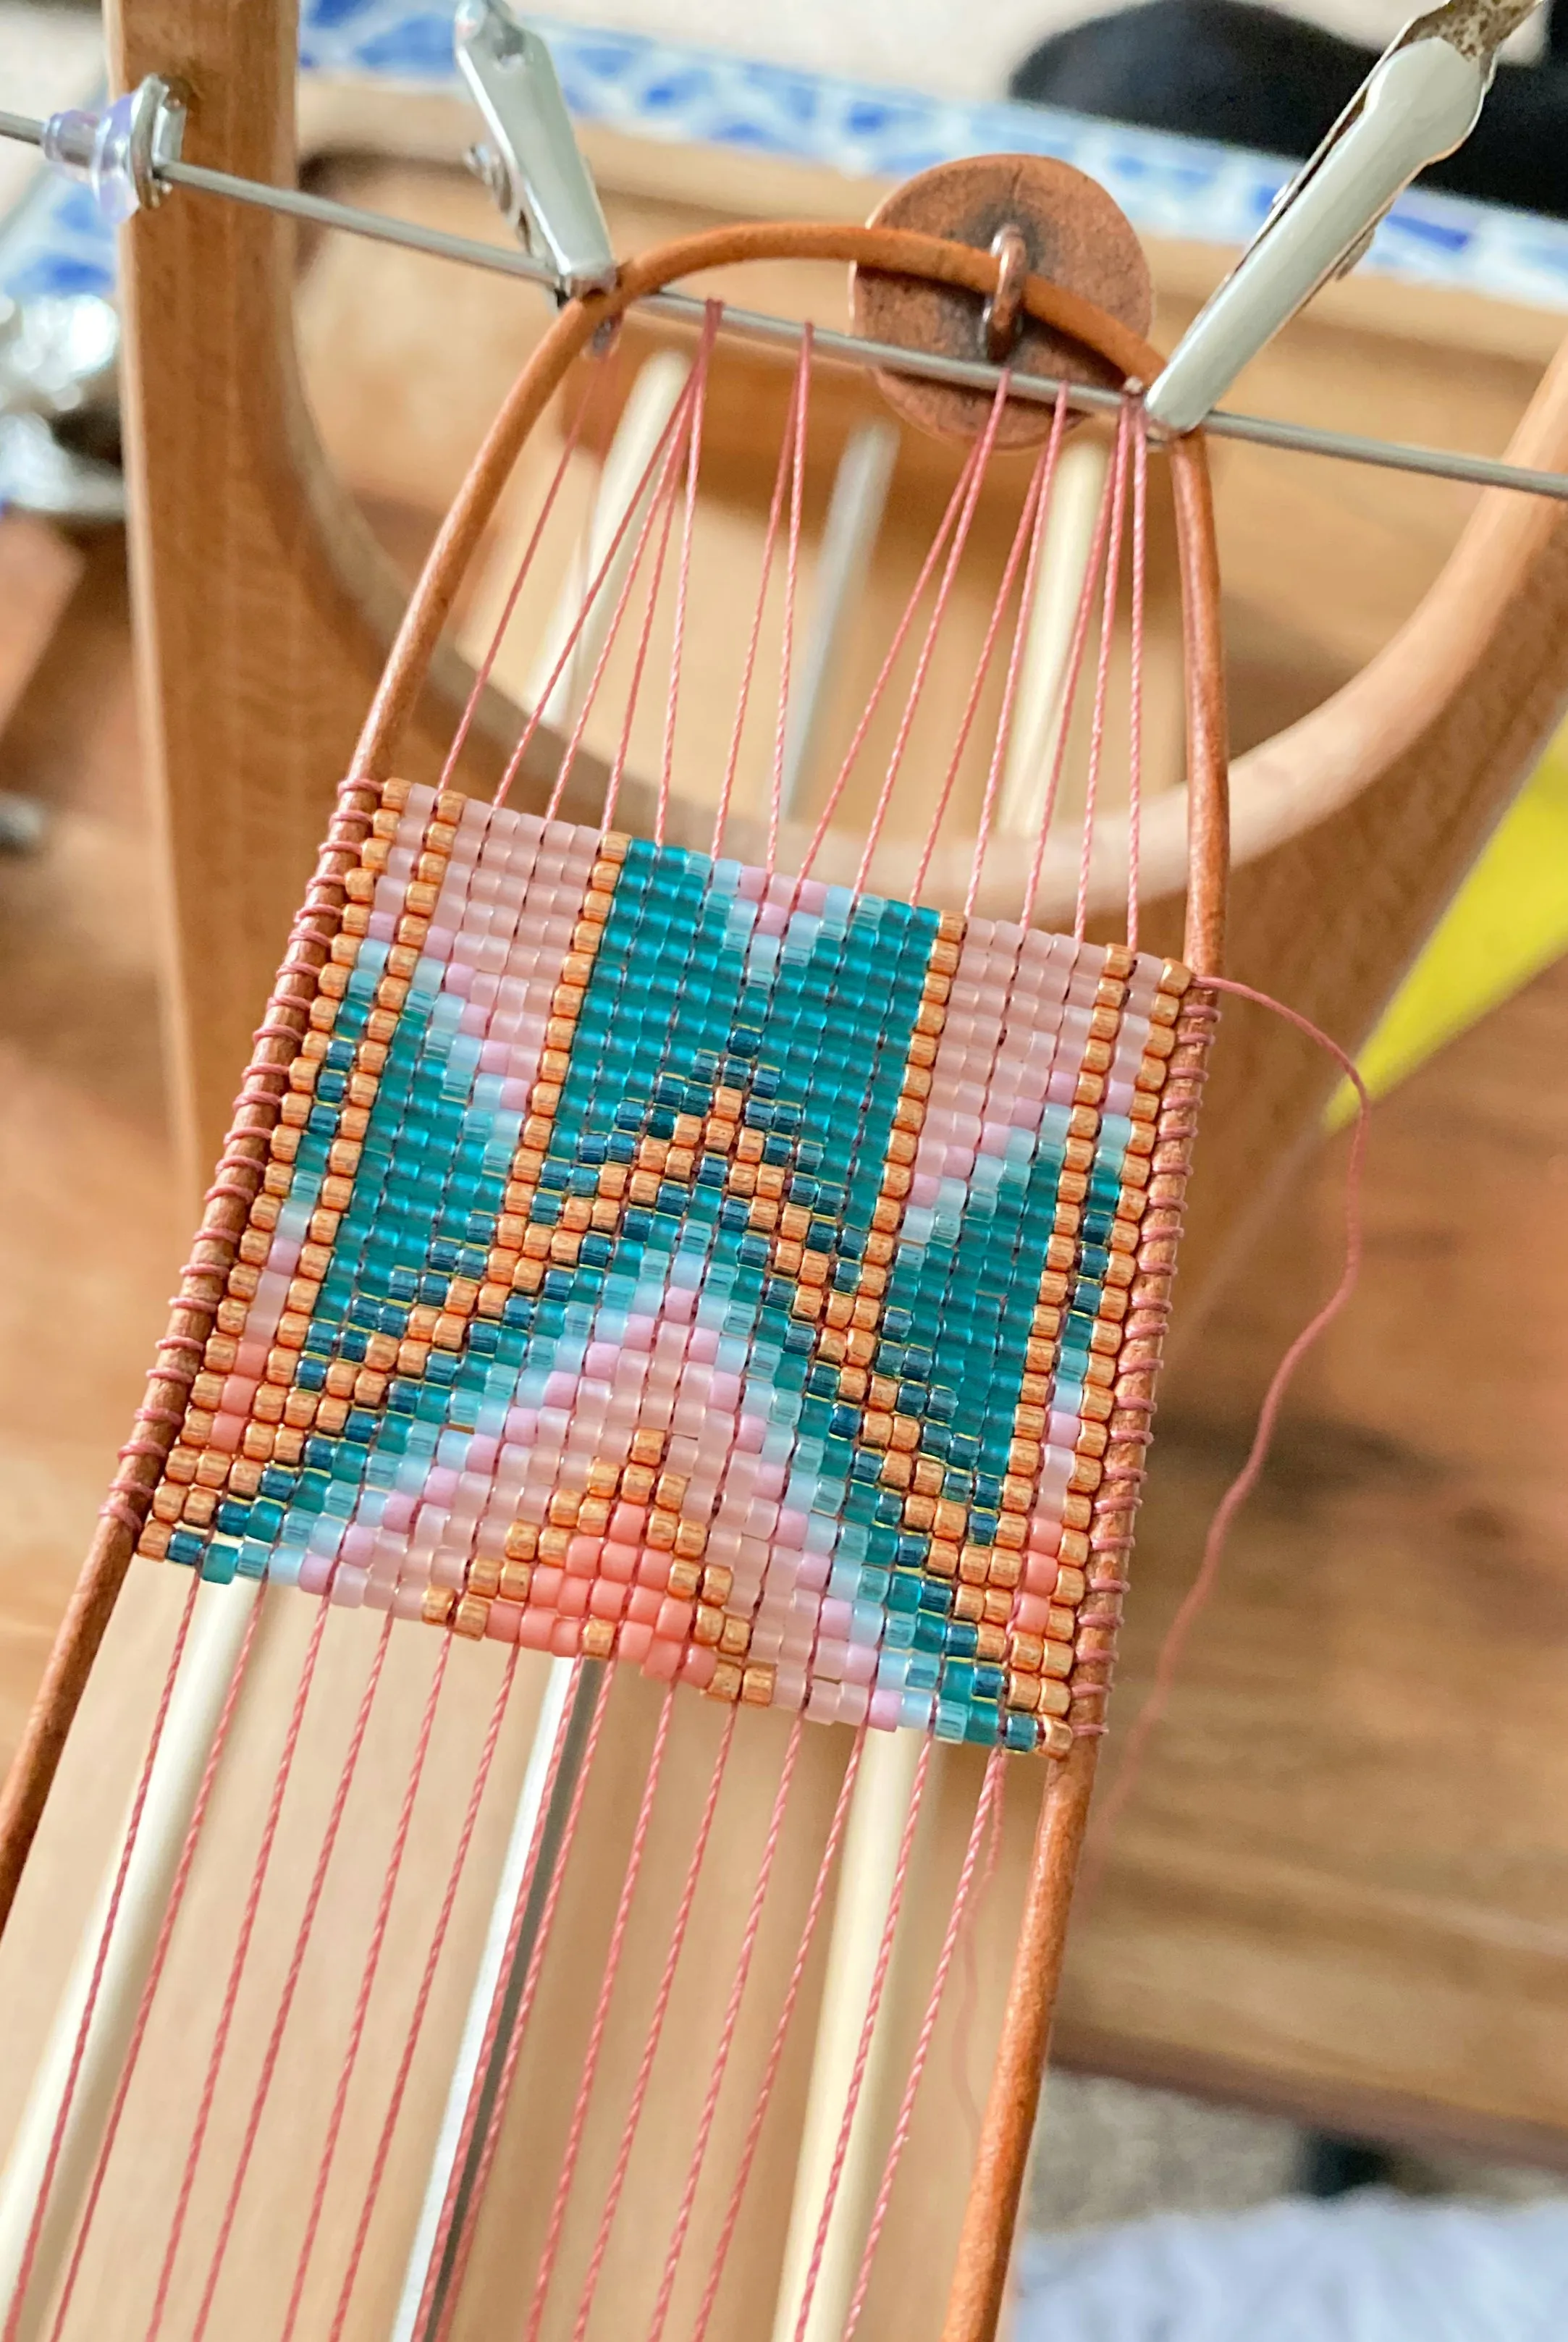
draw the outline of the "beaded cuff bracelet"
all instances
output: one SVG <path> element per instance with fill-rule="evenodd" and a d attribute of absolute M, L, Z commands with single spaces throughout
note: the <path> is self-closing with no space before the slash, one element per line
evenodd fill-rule
<path fill-rule="evenodd" d="M 386 781 L 338 843 L 333 921 L 245 1228 L 138 1547 L 218 1580 L 246 1574 L 558 1654 L 624 1658 L 728 1700 L 1059 1756 L 1102 1721 L 1179 1226 L 1208 1022 L 1180 965 L 791 878 Z"/>

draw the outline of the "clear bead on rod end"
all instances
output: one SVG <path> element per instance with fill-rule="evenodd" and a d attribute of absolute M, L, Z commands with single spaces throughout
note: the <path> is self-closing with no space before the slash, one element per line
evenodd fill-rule
<path fill-rule="evenodd" d="M 68 176 L 87 186 L 110 225 L 121 225 L 143 207 L 155 208 L 166 191 L 156 176 L 158 164 L 178 158 L 185 109 L 160 77 L 151 76 L 98 114 L 73 107 L 55 114 L 45 124 L 39 144 L 45 159 Z"/>
<path fill-rule="evenodd" d="M 114 226 L 124 223 L 140 208 L 141 197 L 131 161 L 130 147 L 134 95 L 120 97 L 100 115 L 75 107 L 55 114 L 45 122 L 40 143 L 44 156 L 68 176 L 88 186 L 105 218 Z"/>

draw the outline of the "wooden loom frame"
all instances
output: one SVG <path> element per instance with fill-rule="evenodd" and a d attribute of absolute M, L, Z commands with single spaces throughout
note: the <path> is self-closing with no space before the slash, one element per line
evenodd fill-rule
<path fill-rule="evenodd" d="M 185 197 L 134 227 L 127 254 L 128 412 L 144 686 L 173 893 L 175 1039 L 185 1127 L 196 1152 L 232 1094 L 233 1071 L 301 886 L 301 868 L 382 656 L 396 599 L 361 521 L 323 465 L 299 404 L 288 315 L 291 239 L 275 221 Z M 1232 957 L 1240 974 L 1293 999 L 1348 1043 L 1363 1036 L 1547 733 L 1568 682 L 1566 522 L 1549 508 L 1493 494 L 1421 611 L 1356 682 L 1233 772 L 1237 873 Z M 295 14 L 286 0 L 241 12 L 199 11 L 176 0 L 124 0 L 115 25 L 118 76 L 127 85 L 154 69 L 181 80 L 193 95 L 190 157 L 253 176 L 289 179 Z M 1321 1068 L 1287 1040 L 1247 1035 L 1213 1083 L 1198 1205 L 1200 1257 L 1213 1258 L 1217 1226 L 1311 1126 L 1324 1087 Z M 403 769 L 427 774 L 463 686 L 439 662 L 424 687 L 411 656 L 399 665 L 365 743 L 372 771 L 396 716 L 408 725 Z M 83 1585 L 32 1735 L 45 1764 L 106 1616 L 125 1557 L 104 1552 L 108 1567 Z M 1168 800 L 1154 824 L 1144 881 L 1164 941 L 1184 865 L 1178 800 Z M 737 231 L 713 260 L 790 252 L 874 260 L 866 232 L 812 230 L 790 245 L 775 230 Z M 1511 451 L 1518 461 L 1552 465 L 1568 444 L 1568 390 L 1555 366 Z M 0 1890 L 8 1897 L 40 1798 L 38 1772 L 5 1817 Z M 1001 2267 L 994 2225 L 971 2322 L 949 2329 L 967 2341 L 990 2330 Z M 1088 1760 L 1060 1803 L 1069 1837 L 1082 1823 Z M 427 597 L 409 647 L 433 652 L 441 612 Z M 994 264 L 971 255 L 953 275 L 988 291 Z M 1033 2007 L 1030 2057 L 1043 2046 L 1049 1995 Z M 464 771 L 480 780 L 490 759 L 482 730 Z M 1056 1897 L 1050 1936 L 1058 1957 L 1066 1900 Z M 653 269 L 634 264 L 623 288 L 629 298 Z"/>

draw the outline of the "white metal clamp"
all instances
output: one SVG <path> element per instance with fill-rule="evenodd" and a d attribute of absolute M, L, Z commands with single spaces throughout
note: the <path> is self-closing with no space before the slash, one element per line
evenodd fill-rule
<path fill-rule="evenodd" d="M 549 47 L 540 35 L 517 20 L 501 0 L 461 0 L 454 19 L 456 65 L 485 121 L 488 141 L 471 150 L 469 160 L 534 257 L 548 265 L 563 296 L 608 288 L 615 280 L 616 265 L 598 195 L 574 136 Z"/>
<path fill-rule="evenodd" d="M 1493 79 L 1501 44 L 1533 12 L 1540 0 L 1450 0 L 1414 19 L 1389 47 L 1311 159 L 1282 192 L 1243 259 L 1203 306 L 1146 395 L 1149 421 L 1174 434 L 1194 428 L 1223 396 L 1242 369 L 1326 281 L 1354 267 L 1394 200 L 1423 167 L 1455 150 L 1473 128 Z"/>

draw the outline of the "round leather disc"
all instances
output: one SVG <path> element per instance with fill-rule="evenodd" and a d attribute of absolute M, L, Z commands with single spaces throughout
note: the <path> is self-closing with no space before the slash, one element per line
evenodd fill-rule
<path fill-rule="evenodd" d="M 1140 335 L 1147 334 L 1154 302 L 1148 266 L 1134 230 L 1111 197 L 1090 177 L 1062 161 L 1033 155 L 994 155 L 942 164 L 903 183 L 873 215 L 871 225 L 910 229 L 989 249 L 998 231 L 1010 224 L 1022 231 L 1031 270 L 1091 300 Z M 964 292 L 911 277 L 858 268 L 852 271 L 851 303 L 854 329 L 868 337 L 972 361 L 986 356 L 982 305 Z M 877 380 L 894 411 L 936 435 L 973 438 L 984 427 L 992 402 L 987 392 L 957 388 L 907 375 L 879 371 Z M 1010 357 L 1015 370 L 1117 386 L 1115 370 L 1076 343 L 1025 318 Z M 1044 404 L 1011 402 L 1000 425 L 996 445 L 1013 449 L 1036 445 L 1049 434 L 1052 409 Z"/>

